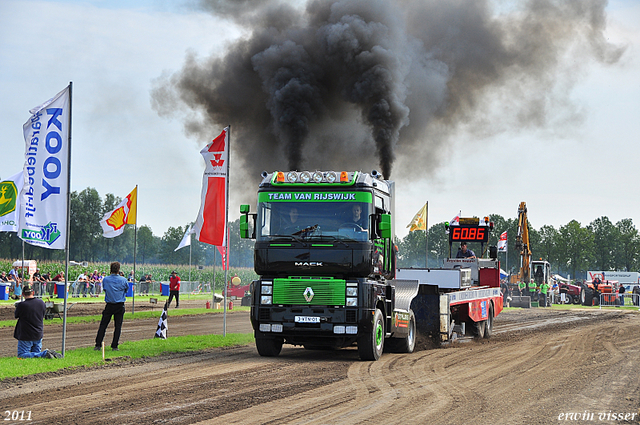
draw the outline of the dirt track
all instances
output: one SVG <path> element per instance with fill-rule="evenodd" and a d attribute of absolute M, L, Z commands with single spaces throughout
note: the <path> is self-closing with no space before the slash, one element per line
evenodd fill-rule
<path fill-rule="evenodd" d="M 359 362 L 356 350 L 312 351 L 286 346 L 279 358 L 259 358 L 253 346 L 214 350 L 135 361 L 124 360 L 106 366 L 0 382 L 1 410 L 31 410 L 33 423 L 85 424 L 226 423 L 384 423 L 449 424 L 479 423 L 514 424 L 556 424 L 559 414 L 569 412 L 594 414 L 593 419 L 579 423 L 637 423 L 640 403 L 640 314 L 615 311 L 568 312 L 533 309 L 505 312 L 496 319 L 494 337 L 489 341 L 461 343 L 443 348 L 420 350 L 409 355 L 385 354 L 379 362 Z M 600 412 L 635 413 L 634 421 L 599 421 Z"/>

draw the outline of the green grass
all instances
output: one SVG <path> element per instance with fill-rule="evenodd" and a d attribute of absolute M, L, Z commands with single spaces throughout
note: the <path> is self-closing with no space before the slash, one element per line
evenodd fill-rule
<path fill-rule="evenodd" d="M 246 345 L 254 341 L 253 334 L 227 334 L 227 336 L 217 335 L 184 336 L 170 337 L 166 340 L 158 339 L 151 339 L 121 343 L 119 352 L 113 352 L 108 346 L 105 350 L 105 359 L 111 359 L 122 357 L 133 359 L 158 356 L 167 353 L 199 351 L 207 348 Z M 55 371 L 62 369 L 71 369 L 97 365 L 109 364 L 110 362 L 102 360 L 102 351 L 93 351 L 93 346 L 66 351 L 64 359 L 20 359 L 16 357 L 8 357 L 0 358 L 0 380 L 8 378 L 17 377 Z"/>
<path fill-rule="evenodd" d="M 188 316 L 190 315 L 211 314 L 215 313 L 219 314 L 223 313 L 223 309 L 190 308 L 168 309 L 168 317 Z M 152 311 L 141 311 L 134 313 L 130 313 L 131 306 L 127 305 L 128 312 L 125 313 L 124 320 L 133 320 L 153 318 L 159 318 L 163 308 L 158 308 Z M 99 322 L 102 315 L 72 316 L 67 315 L 67 324 L 76 323 L 86 323 Z M 17 321 L 16 319 L 0 321 L 0 328 L 7 327 L 14 327 Z M 44 325 L 63 324 L 62 319 L 56 318 L 44 321 Z M 250 311 L 250 307 L 234 307 L 232 311 Z"/>

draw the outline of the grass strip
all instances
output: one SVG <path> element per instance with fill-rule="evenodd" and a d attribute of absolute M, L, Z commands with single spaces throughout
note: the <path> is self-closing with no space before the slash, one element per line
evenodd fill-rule
<path fill-rule="evenodd" d="M 223 309 L 190 308 L 168 309 L 168 317 L 174 317 L 195 315 L 208 314 L 223 314 Z M 162 309 L 158 309 L 153 311 L 142 311 L 134 313 L 128 312 L 124 315 L 124 320 L 134 320 L 154 318 L 158 320 L 162 313 Z M 89 315 L 87 316 L 67 316 L 67 324 L 76 323 L 85 323 L 100 322 L 102 315 Z M 17 320 L 13 319 L 11 320 L 4 320 L 0 321 L 0 328 L 9 327 L 15 327 Z M 57 317 L 53 319 L 44 321 L 44 326 L 49 325 L 62 324 L 63 320 Z M 250 311 L 250 307 L 234 307 L 233 311 Z"/>
<path fill-rule="evenodd" d="M 255 340 L 252 333 L 245 334 L 227 334 L 225 338 L 221 335 L 194 335 L 170 337 L 165 340 L 157 338 L 122 343 L 119 347 L 120 351 L 114 352 L 107 346 L 105 350 L 105 359 L 112 359 L 120 357 L 135 359 L 146 357 L 154 357 L 167 353 L 177 353 L 197 351 L 210 348 L 247 345 Z M 46 359 L 42 358 L 28 359 L 20 359 L 16 357 L 8 357 L 0 358 L 0 380 L 8 378 L 25 376 L 40 373 L 99 365 L 109 364 L 109 361 L 102 361 L 102 351 L 94 351 L 92 347 L 86 347 L 66 351 L 64 359 Z"/>

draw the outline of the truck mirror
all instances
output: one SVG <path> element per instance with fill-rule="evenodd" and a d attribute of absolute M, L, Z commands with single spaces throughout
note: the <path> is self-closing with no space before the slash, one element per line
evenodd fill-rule
<path fill-rule="evenodd" d="M 249 237 L 249 231 L 248 216 L 245 212 L 245 214 L 241 215 L 239 224 L 240 230 L 240 237 L 243 239 L 248 239 Z"/>
<path fill-rule="evenodd" d="M 388 239 L 392 237 L 391 232 L 391 215 L 389 214 L 381 214 L 380 217 L 379 225 L 378 225 L 380 236 L 381 238 Z"/>
<path fill-rule="evenodd" d="M 491 259 L 496 260 L 498 255 L 498 251 L 496 246 L 490 246 L 489 249 L 489 255 Z"/>
<path fill-rule="evenodd" d="M 246 204 L 244 204 L 240 206 L 240 212 L 241 214 L 245 214 L 249 213 L 250 210 L 250 206 Z"/>

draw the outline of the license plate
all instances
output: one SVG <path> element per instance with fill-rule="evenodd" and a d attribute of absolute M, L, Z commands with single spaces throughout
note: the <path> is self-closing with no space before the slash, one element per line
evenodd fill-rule
<path fill-rule="evenodd" d="M 295 316 L 295 322 L 298 323 L 320 323 L 320 317 L 310 316 Z"/>

